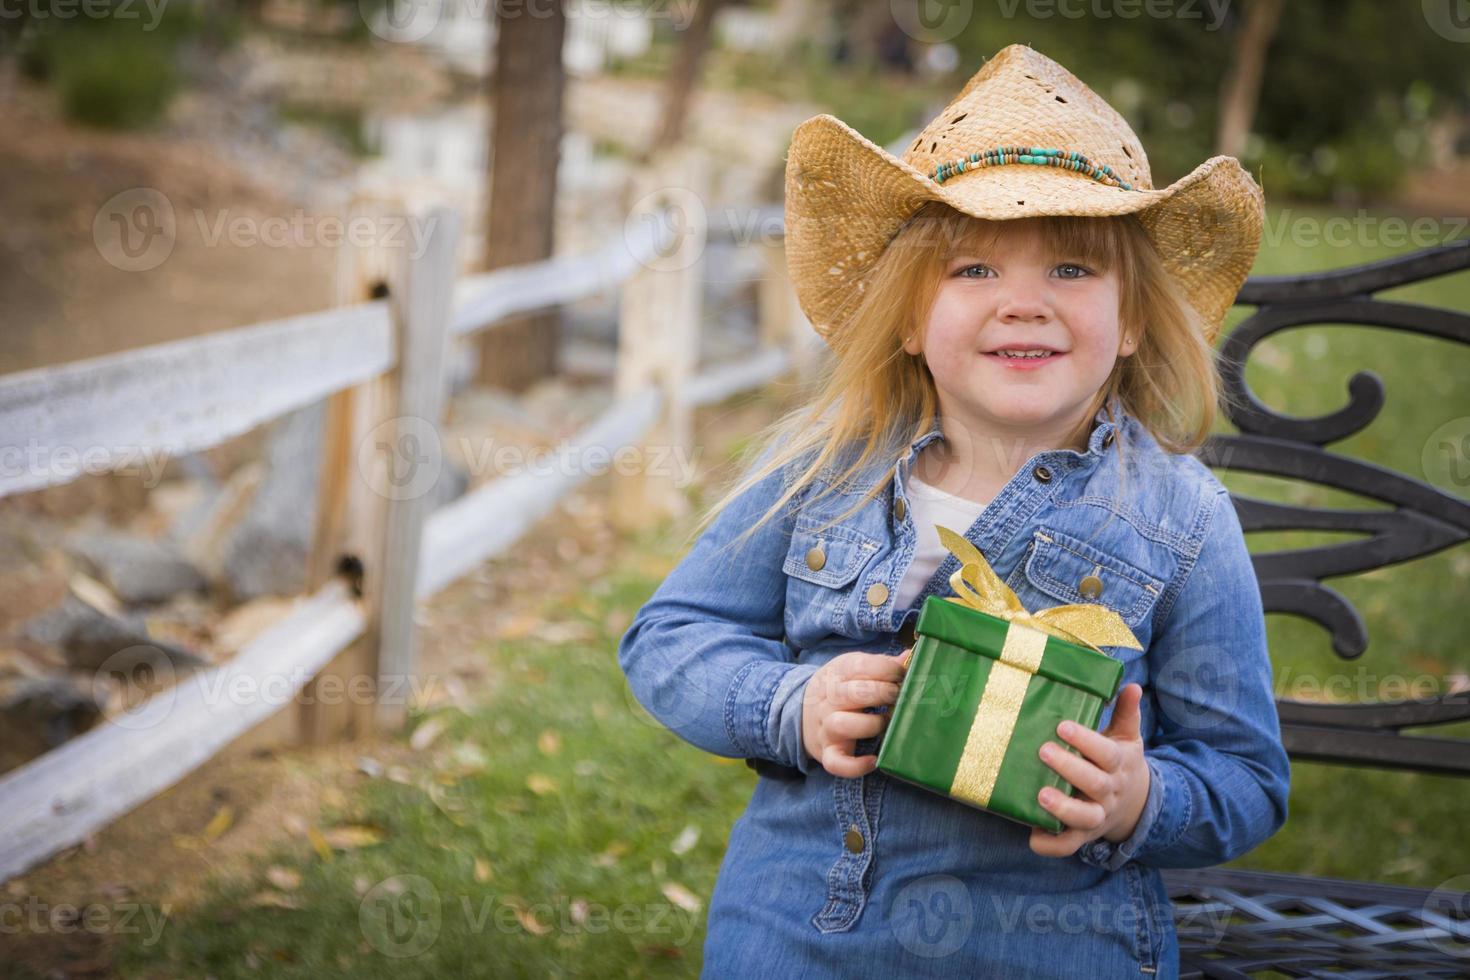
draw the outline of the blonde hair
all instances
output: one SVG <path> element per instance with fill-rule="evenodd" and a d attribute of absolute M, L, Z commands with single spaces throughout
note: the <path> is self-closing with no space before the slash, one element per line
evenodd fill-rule
<path fill-rule="evenodd" d="M 698 535 L 725 507 L 778 469 L 792 466 L 781 496 L 733 544 L 744 540 L 822 476 L 829 493 L 861 472 L 875 459 L 907 446 L 934 426 L 939 403 L 933 380 L 921 355 L 910 355 L 901 348 L 906 337 L 922 337 L 945 265 L 955 253 L 988 255 L 1003 223 L 969 216 L 933 200 L 914 213 L 875 261 L 843 316 L 827 337 L 835 357 L 826 360 L 815 381 L 813 398 L 759 431 L 739 460 L 745 476 L 708 510 L 689 535 Z M 1051 216 L 1017 219 L 1034 224 L 1048 253 L 1119 273 L 1119 325 L 1139 340 L 1133 355 L 1119 358 L 1067 445 L 1084 444 L 1095 416 L 1115 396 L 1167 452 L 1186 453 L 1195 450 L 1212 431 L 1221 392 L 1215 349 L 1206 341 L 1205 325 L 1159 257 L 1136 215 L 1109 217 Z M 866 494 L 833 522 L 846 518 L 887 488 L 888 478 L 875 481 Z M 856 458 L 842 451 L 847 447 L 862 447 Z"/>

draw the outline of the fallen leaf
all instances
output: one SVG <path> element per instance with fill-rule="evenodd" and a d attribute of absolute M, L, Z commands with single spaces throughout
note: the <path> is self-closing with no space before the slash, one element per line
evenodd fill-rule
<path fill-rule="evenodd" d="M 490 881 L 493 876 L 493 872 L 490 862 L 483 857 L 476 857 L 474 860 L 474 877 L 477 882 L 482 883 Z"/>
<path fill-rule="evenodd" d="M 444 730 L 445 723 L 442 717 L 437 716 L 427 720 L 416 727 L 410 738 L 410 747 L 416 751 L 422 751 L 432 744 Z"/>
<path fill-rule="evenodd" d="M 231 805 L 226 804 L 219 807 L 200 835 L 204 842 L 213 842 L 232 826 L 234 818 L 234 810 Z"/>
<path fill-rule="evenodd" d="M 607 848 L 594 859 L 594 863 L 600 867 L 610 867 L 616 864 L 619 858 L 630 851 L 630 845 L 624 841 L 617 840 L 610 843 Z"/>
<path fill-rule="evenodd" d="M 331 847 L 344 850 L 356 849 L 381 843 L 384 839 L 382 831 L 375 827 L 364 825 L 343 825 L 326 830 L 322 837 Z"/>
<path fill-rule="evenodd" d="M 544 935 L 551 931 L 551 927 L 540 923 L 529 909 L 519 907 L 514 909 L 517 920 L 526 931 L 536 935 Z"/>
<path fill-rule="evenodd" d="M 271 907 L 287 909 L 301 909 L 302 905 L 299 899 L 293 896 L 289 896 L 272 890 L 264 890 L 255 894 L 248 900 L 247 904 L 256 907 Z"/>
<path fill-rule="evenodd" d="M 687 912 L 697 913 L 702 906 L 701 900 L 681 884 L 671 881 L 665 881 L 660 884 L 661 891 L 668 900 Z"/>
<path fill-rule="evenodd" d="M 548 729 L 540 733 L 537 744 L 540 751 L 547 755 L 556 755 L 561 749 L 561 739 L 556 731 Z"/>
<path fill-rule="evenodd" d="M 301 875 L 297 871 L 278 865 L 272 865 L 266 869 L 266 878 L 276 887 L 284 891 L 293 891 L 299 887 L 301 880 Z"/>
<path fill-rule="evenodd" d="M 534 633 L 542 622 L 541 618 L 532 614 L 523 613 L 515 616 L 502 624 L 498 631 L 500 638 L 512 640 L 523 638 Z"/>
<path fill-rule="evenodd" d="M 314 827 L 308 827 L 307 834 L 318 856 L 325 862 L 330 862 L 335 858 L 331 847 L 321 833 Z"/>
<path fill-rule="evenodd" d="M 109 588 L 98 580 L 81 572 L 75 572 L 68 578 L 68 584 L 71 591 L 77 598 L 89 606 L 106 615 L 116 617 L 122 616 L 124 612 L 121 602 Z"/>
<path fill-rule="evenodd" d="M 526 785 L 532 792 L 543 796 L 557 791 L 558 787 L 554 780 L 544 774 L 532 773 L 526 778 Z"/>
<path fill-rule="evenodd" d="M 692 824 L 685 827 L 671 845 L 672 852 L 677 855 L 682 855 L 686 853 L 697 843 L 700 833 L 698 828 Z"/>

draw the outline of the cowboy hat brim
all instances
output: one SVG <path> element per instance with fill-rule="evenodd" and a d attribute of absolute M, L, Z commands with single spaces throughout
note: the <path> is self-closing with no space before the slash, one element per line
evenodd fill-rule
<path fill-rule="evenodd" d="M 1263 227 L 1264 204 L 1261 189 L 1234 156 L 1213 156 L 1166 188 L 1128 190 L 1059 168 L 1021 165 L 973 169 L 941 183 L 878 146 L 831 114 L 821 114 L 803 122 L 794 132 L 785 170 L 785 230 L 788 267 L 798 300 L 817 332 L 826 339 L 862 295 L 865 273 L 905 222 L 924 204 L 935 199 L 978 219 L 1003 220 L 1046 215 L 1110 216 L 1137 213 L 1161 257 L 1207 325 L 1207 339 L 1212 343 L 1256 257 Z"/>

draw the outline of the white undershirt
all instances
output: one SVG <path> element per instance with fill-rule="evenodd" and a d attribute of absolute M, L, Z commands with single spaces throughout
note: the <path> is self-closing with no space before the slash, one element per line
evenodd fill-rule
<path fill-rule="evenodd" d="M 940 542 L 935 526 L 939 524 L 964 536 L 986 505 L 953 495 L 923 482 L 911 474 L 908 481 L 908 507 L 918 533 L 913 559 L 899 585 L 896 600 L 896 609 L 908 609 L 950 551 Z"/>

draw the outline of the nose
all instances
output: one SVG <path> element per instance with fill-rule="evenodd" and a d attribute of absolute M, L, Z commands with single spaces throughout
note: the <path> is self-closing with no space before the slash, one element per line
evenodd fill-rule
<path fill-rule="evenodd" d="M 1008 276 L 997 310 L 998 317 L 1005 322 L 1045 322 L 1052 316 L 1044 277 L 1035 277 L 1027 275 Z"/>

